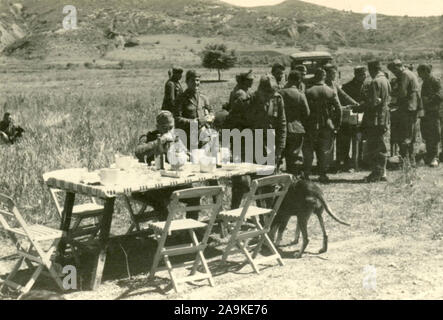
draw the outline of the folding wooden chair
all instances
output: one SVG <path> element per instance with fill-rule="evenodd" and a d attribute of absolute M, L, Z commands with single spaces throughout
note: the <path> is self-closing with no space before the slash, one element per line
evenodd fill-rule
<path fill-rule="evenodd" d="M 103 215 L 104 206 L 97 203 L 94 197 L 90 197 L 91 202 L 75 205 L 74 206 L 72 212 L 72 225 L 70 229 L 69 239 L 75 239 L 81 237 L 86 237 L 87 240 L 91 240 L 96 236 L 100 228 L 100 222 Z M 51 188 L 49 188 L 50 193 L 56 207 L 57 212 L 61 219 L 63 211 L 63 208 L 60 202 L 61 198 L 64 193 L 62 190 Z M 89 219 L 90 223 L 81 224 Z"/>
<path fill-rule="evenodd" d="M 10 273 L 4 281 L 0 280 L 0 292 L 6 285 L 20 292 L 20 297 L 30 291 L 39 276 L 45 269 L 49 272 L 49 276 L 52 277 L 60 289 L 64 290 L 60 275 L 55 269 L 54 256 L 59 242 L 63 235 L 63 231 L 54 229 L 41 225 L 28 225 L 25 221 L 16 207 L 12 199 L 0 193 L 0 222 L 2 226 L 6 231 L 15 245 L 19 256 L 19 260 Z M 34 268 L 33 262 L 39 264 L 31 277 L 24 286 L 17 283 L 12 280 L 22 266 L 24 261 L 29 268 Z M 48 242 L 51 243 L 48 249 L 44 250 L 43 245 Z M 26 249 L 24 243 L 30 242 Z"/>
<path fill-rule="evenodd" d="M 159 213 L 153 210 L 149 210 L 149 203 L 131 197 L 125 196 L 124 198 L 126 206 L 130 215 L 131 220 L 131 224 L 126 233 L 127 234 L 134 232 L 139 232 L 143 230 L 140 224 L 152 221 L 154 219 L 159 219 Z M 131 202 L 134 202 L 141 206 L 140 207 L 136 214 L 131 204 Z"/>
<path fill-rule="evenodd" d="M 280 265 L 283 265 L 283 260 L 270 239 L 268 235 L 273 220 L 292 181 L 290 174 L 281 174 L 257 179 L 252 182 L 250 191 L 245 200 L 244 206 L 236 209 L 220 212 L 219 216 L 227 222 L 233 222 L 233 226 L 230 231 L 230 237 L 222 257 L 222 261 L 226 262 L 228 255 L 238 251 L 242 252 L 246 257 L 255 272 L 260 273 L 257 264 L 276 259 Z M 273 254 L 269 256 L 256 258 L 264 242 L 267 245 Z M 258 238 L 258 241 L 252 253 L 249 251 L 248 242 L 253 238 Z M 242 231 L 242 227 L 246 226 L 251 227 L 246 231 Z M 263 226 L 260 221 L 259 216 L 263 216 L 264 220 Z M 233 250 L 235 246 L 238 246 L 239 250 Z M 247 220 L 252 220 L 252 225 Z"/>
<path fill-rule="evenodd" d="M 167 267 L 162 269 L 167 269 L 171 278 L 174 289 L 178 292 L 177 284 L 183 282 L 208 279 L 210 285 L 214 287 L 214 282 L 203 253 L 217 215 L 221 209 L 222 203 L 222 192 L 223 188 L 219 186 L 205 187 L 185 189 L 173 192 L 171 198 L 171 202 L 168 208 L 169 212 L 167 220 L 164 222 L 149 223 L 149 227 L 154 231 L 158 244 L 152 267 L 150 273 L 150 278 L 154 277 L 156 272 L 161 269 L 157 267 L 162 257 Z M 175 231 L 182 231 L 187 229 L 193 243 L 187 243 L 174 246 L 165 246 L 165 242 L 170 234 Z M 200 211 L 209 209 L 209 221 L 206 223 L 192 219 L 174 219 L 180 211 Z M 196 252 L 196 257 L 194 260 L 179 264 L 173 266 L 168 257 L 189 254 Z M 182 278 L 177 278 L 173 272 L 173 268 L 178 268 L 191 264 L 193 265 L 190 275 Z M 188 199 L 201 198 L 205 196 L 213 203 L 202 205 L 188 205 L 179 201 Z M 205 232 L 201 241 L 199 243 L 194 230 L 199 228 L 206 228 Z M 195 274 L 200 264 L 203 266 L 204 272 L 199 274 Z M 180 208 L 180 203 L 185 206 Z"/>

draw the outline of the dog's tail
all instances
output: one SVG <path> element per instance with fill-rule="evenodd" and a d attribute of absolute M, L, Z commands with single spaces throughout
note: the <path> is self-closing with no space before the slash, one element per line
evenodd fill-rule
<path fill-rule="evenodd" d="M 350 224 L 342 220 L 336 216 L 334 214 L 326 202 L 322 195 L 322 194 L 315 193 L 316 196 L 320 202 L 321 202 L 325 209 L 328 214 L 336 221 L 341 224 L 348 226 L 350 226 Z"/>

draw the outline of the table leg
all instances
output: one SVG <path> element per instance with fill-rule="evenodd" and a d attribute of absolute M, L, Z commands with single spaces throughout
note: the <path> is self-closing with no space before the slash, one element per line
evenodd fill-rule
<path fill-rule="evenodd" d="M 66 194 L 62 216 L 60 229 L 65 232 L 65 236 L 67 236 L 69 231 L 70 226 L 72 217 L 72 212 L 74 204 L 75 198 L 75 193 L 71 192 L 66 192 Z M 58 250 L 60 254 L 61 257 L 63 257 L 65 252 L 66 246 L 66 239 L 64 238 L 63 237 L 59 243 Z"/>
<path fill-rule="evenodd" d="M 115 198 L 109 198 L 105 200 L 104 207 L 103 217 L 101 223 L 99 238 L 99 250 L 97 260 L 93 270 L 91 284 L 91 289 L 94 290 L 100 286 L 102 278 L 105 263 L 106 259 L 106 255 L 108 246 L 110 230 L 112 221 L 112 214 L 113 216 Z"/>

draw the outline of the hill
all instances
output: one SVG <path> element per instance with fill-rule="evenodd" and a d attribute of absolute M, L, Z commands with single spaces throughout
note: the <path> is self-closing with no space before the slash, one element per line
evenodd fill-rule
<path fill-rule="evenodd" d="M 198 37 L 215 37 L 224 41 L 236 41 L 242 43 L 296 47 L 309 50 L 309 46 L 320 45 L 327 46 L 334 50 L 340 47 L 352 47 L 391 50 L 430 49 L 439 49 L 443 47 L 441 36 L 443 32 L 443 16 L 433 17 L 398 17 L 377 15 L 377 30 L 365 30 L 362 25 L 364 15 L 351 12 L 332 9 L 296 0 L 289 0 L 274 6 L 247 8 L 236 7 L 216 0 L 127 0 L 123 1 L 111 0 L 73 0 L 69 2 L 77 8 L 78 30 L 67 31 L 62 28 L 63 15 L 62 11 L 64 4 L 56 0 L 28 0 L 17 3 L 1 0 L 0 5 L 0 50 L 6 55 L 30 59 L 62 56 L 68 53 L 86 57 L 99 57 L 118 47 L 130 47 L 138 45 L 138 37 L 145 35 L 160 34 L 182 34 Z"/>

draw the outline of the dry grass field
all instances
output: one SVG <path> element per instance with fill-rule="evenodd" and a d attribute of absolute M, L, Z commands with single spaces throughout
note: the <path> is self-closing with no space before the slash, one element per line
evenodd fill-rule
<path fill-rule="evenodd" d="M 388 183 L 365 184 L 360 181 L 368 172 L 363 172 L 332 175 L 333 183 L 322 186 L 328 202 L 336 213 L 351 224 L 350 228 L 339 225 L 326 216 L 326 225 L 330 241 L 329 251 L 321 255 L 314 254 L 321 244 L 321 235 L 316 218 L 310 221 L 311 241 L 302 260 L 292 259 L 291 254 L 296 248 L 290 245 L 282 247 L 285 266 L 265 267 L 260 275 L 255 275 L 249 266 L 239 269 L 232 267 L 228 272 L 217 264 L 221 248 L 215 244 L 210 254 L 217 287 L 212 288 L 202 284 L 186 285 L 182 293 L 174 294 L 166 287 L 166 272 L 159 281 L 149 282 L 145 273 L 150 269 L 144 263 L 150 254 L 143 240 L 130 250 L 133 254 L 128 263 L 132 278 L 128 279 L 124 256 L 121 249 L 126 244 L 116 245 L 112 248 L 105 270 L 105 283 L 96 292 L 78 291 L 64 295 L 68 299 L 399 299 L 443 299 L 443 293 L 443 165 L 436 169 L 421 167 L 411 171 L 391 171 Z M 36 66 L 22 67 L 15 65 L 0 71 L 0 113 L 10 111 L 26 131 L 24 140 L 12 146 L 0 146 L 0 192 L 13 196 L 29 221 L 56 226 L 60 223 L 48 193 L 41 180 L 42 174 L 50 170 L 73 167 L 86 167 L 94 169 L 111 165 L 115 152 L 132 154 L 140 135 L 153 128 L 155 115 L 160 108 L 167 69 L 147 68 L 112 70 L 86 69 L 81 66 L 72 70 L 44 70 Z M 234 85 L 234 75 L 244 68 L 227 71 L 222 76 L 227 82 L 202 84 L 202 89 L 217 109 L 228 99 L 229 92 Z M 112 230 L 112 234 L 120 234 L 128 227 L 129 219 L 122 204 L 118 200 Z M 377 270 L 377 286 L 372 290 L 363 288 L 364 268 L 372 264 Z M 282 242 L 290 243 L 296 223 L 292 219 Z M 14 251 L 5 238 L 0 249 L 0 257 Z M 0 277 L 8 271 L 11 260 L 0 259 Z M 204 80 L 216 79 L 216 71 L 201 70 Z M 351 66 L 342 69 L 342 82 L 351 78 Z M 441 77 L 442 69 L 437 61 L 435 73 Z M 257 68 L 255 74 L 262 74 L 269 69 Z"/>

